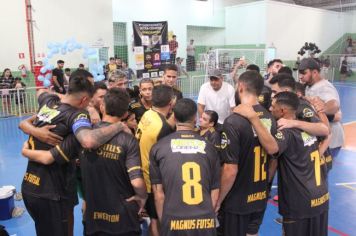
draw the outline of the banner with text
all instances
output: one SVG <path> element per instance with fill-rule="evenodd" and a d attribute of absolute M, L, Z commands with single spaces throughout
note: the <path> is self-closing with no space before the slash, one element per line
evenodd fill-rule
<path fill-rule="evenodd" d="M 134 41 L 134 55 L 137 73 L 137 78 L 155 78 L 163 76 L 163 70 L 165 65 L 170 63 L 170 59 L 168 41 L 168 25 L 167 21 L 157 22 L 141 22 L 133 21 Z"/>

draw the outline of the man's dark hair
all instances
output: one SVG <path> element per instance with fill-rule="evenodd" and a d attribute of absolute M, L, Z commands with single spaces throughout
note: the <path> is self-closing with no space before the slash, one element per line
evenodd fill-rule
<path fill-rule="evenodd" d="M 141 79 L 139 83 L 139 87 L 142 87 L 140 86 L 144 83 L 151 83 L 154 87 L 154 83 L 153 80 L 148 78 L 143 78 L 145 79 Z"/>
<path fill-rule="evenodd" d="M 78 68 L 79 66 L 79 68 L 82 67 L 84 68 L 84 64 L 79 64 Z"/>
<path fill-rule="evenodd" d="M 178 100 L 174 108 L 173 107 L 174 116 L 177 121 L 181 123 L 192 122 L 196 116 L 197 111 L 197 107 L 196 103 L 192 100 L 187 98 L 183 98 L 179 100 Z"/>
<path fill-rule="evenodd" d="M 246 69 L 246 70 L 255 71 L 259 73 L 260 73 L 260 69 L 257 65 L 253 64 L 251 64 L 247 66 Z"/>
<path fill-rule="evenodd" d="M 165 74 L 168 70 L 172 70 L 177 72 L 178 70 L 177 66 L 174 64 L 170 64 L 168 65 L 164 68 L 164 72 Z"/>
<path fill-rule="evenodd" d="M 306 85 L 299 82 L 296 82 L 295 89 L 296 92 L 299 92 L 303 95 L 301 96 L 305 96 Z"/>
<path fill-rule="evenodd" d="M 60 64 L 65 62 L 62 60 L 57 60 L 57 64 Z"/>
<path fill-rule="evenodd" d="M 282 60 L 278 59 L 276 59 L 269 61 L 269 63 L 267 64 L 267 68 L 271 67 L 275 62 L 279 62 L 279 63 L 283 64 Z"/>
<path fill-rule="evenodd" d="M 280 105 L 284 105 L 289 107 L 291 109 L 295 111 L 298 109 L 299 103 L 299 99 L 297 95 L 293 92 L 284 91 L 284 92 L 279 93 L 274 96 L 275 102 Z"/>
<path fill-rule="evenodd" d="M 152 105 L 156 107 L 161 108 L 166 107 L 170 103 L 174 96 L 174 94 L 173 90 L 170 86 L 164 85 L 158 85 L 153 88 L 152 95 Z"/>
<path fill-rule="evenodd" d="M 86 71 L 87 73 L 78 73 L 76 70 L 75 72 L 71 74 L 69 82 L 68 93 L 69 94 L 74 94 L 84 92 L 88 93 L 89 96 L 92 97 L 94 93 L 94 87 L 92 83 L 88 78 L 93 76 L 90 73 Z M 88 73 L 91 75 L 92 76 L 88 76 L 87 72 Z"/>
<path fill-rule="evenodd" d="M 110 57 L 109 60 L 115 60 L 115 57 Z"/>
<path fill-rule="evenodd" d="M 270 84 L 275 84 L 277 83 L 279 87 L 284 88 L 289 88 L 293 91 L 295 91 L 295 86 L 296 82 L 294 78 L 290 75 L 285 73 L 275 75 L 270 81 Z"/>
<path fill-rule="evenodd" d="M 258 96 L 260 95 L 264 85 L 264 80 L 262 76 L 257 72 L 255 71 L 247 71 L 243 73 L 242 73 L 239 78 L 238 83 L 242 83 L 246 85 L 246 88 L 249 93 L 252 93 Z"/>
<path fill-rule="evenodd" d="M 104 98 L 105 111 L 107 115 L 118 117 L 122 117 L 128 110 L 130 99 L 130 98 L 126 91 L 122 89 L 118 88 L 113 88 L 109 90 L 108 90 Z"/>
<path fill-rule="evenodd" d="M 214 126 L 217 124 L 219 118 L 218 113 L 212 110 L 207 110 L 203 112 L 208 115 L 210 117 L 209 122 L 213 122 Z"/>
<path fill-rule="evenodd" d="M 129 95 L 132 101 L 133 100 L 139 99 L 139 88 L 136 84 L 135 86 L 132 87 L 134 88 L 126 88 L 126 91 Z"/>
<path fill-rule="evenodd" d="M 283 66 L 283 68 L 282 66 L 278 72 L 278 74 L 283 73 L 289 74 L 289 75 L 293 76 L 293 72 L 291 68 L 287 66 Z"/>
<path fill-rule="evenodd" d="M 90 78 L 94 78 L 94 77 L 89 71 L 85 70 L 76 70 L 70 75 L 70 79 L 68 80 L 70 80 L 75 77 L 81 77 L 86 79 Z"/>
<path fill-rule="evenodd" d="M 70 68 L 66 68 L 65 67 L 64 72 L 70 72 L 72 70 Z"/>
<path fill-rule="evenodd" d="M 96 81 L 98 82 L 94 82 L 94 93 L 98 92 L 96 91 L 100 89 L 104 90 L 108 90 L 107 86 L 104 82 L 100 81 Z"/>

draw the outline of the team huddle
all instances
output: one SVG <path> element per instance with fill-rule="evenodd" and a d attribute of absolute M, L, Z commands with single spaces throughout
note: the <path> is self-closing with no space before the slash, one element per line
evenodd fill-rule
<path fill-rule="evenodd" d="M 196 102 L 183 96 L 175 84 L 177 77 L 177 69 L 173 64 L 165 69 L 162 84 L 155 84 L 151 79 L 141 79 L 139 86 L 139 96 L 132 99 L 126 89 L 113 87 L 109 89 L 101 82 L 93 84 L 91 74 L 84 70 L 76 71 L 71 75 L 67 94 L 60 95 L 46 91 L 38 91 L 39 110 L 35 116 L 21 122 L 20 127 L 29 137 L 21 152 L 29 161 L 22 185 L 22 192 L 25 205 L 35 224 L 37 235 L 73 235 L 73 207 L 78 204 L 77 184 L 79 185 L 83 201 L 83 213 L 84 235 L 141 235 L 142 215 L 150 218 L 150 235 L 217 235 L 236 236 L 257 235 L 265 213 L 274 175 L 278 174 L 278 207 L 283 219 L 283 231 L 285 235 L 316 236 L 327 235 L 329 199 L 327 175 L 331 165 L 330 144 L 330 125 L 337 116 L 339 109 L 337 102 L 331 105 L 318 97 L 309 96 L 314 79 L 319 80 L 319 69 L 310 58 L 300 64 L 301 80 L 309 86 L 306 91 L 289 73 L 277 73 L 268 80 L 268 87 L 259 72 L 249 68 L 236 79 L 235 106 L 228 111 L 229 115 L 219 123 L 219 113 L 206 107 L 204 111 L 199 110 L 201 98 Z M 219 90 L 225 83 L 216 71 L 210 75 L 213 92 Z M 335 92 L 329 85 L 328 96 Z M 264 90 L 271 91 L 266 97 Z M 91 120 L 95 116 L 101 121 Z"/>

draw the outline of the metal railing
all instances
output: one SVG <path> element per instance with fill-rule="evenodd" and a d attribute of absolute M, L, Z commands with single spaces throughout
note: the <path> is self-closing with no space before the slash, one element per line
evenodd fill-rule
<path fill-rule="evenodd" d="M 13 116 L 21 116 L 27 114 L 35 113 L 38 108 L 38 104 L 36 95 L 36 91 L 40 88 L 33 87 L 29 88 L 9 89 L 0 89 L 0 118 L 8 117 Z"/>
<path fill-rule="evenodd" d="M 43 87 L 29 87 L 31 88 L 11 89 L 0 89 L 0 118 L 12 116 L 19 116 L 36 113 L 38 109 L 38 104 L 36 95 L 36 91 Z M 189 77 L 182 77 L 178 78 L 177 82 L 177 86 L 182 92 L 184 97 L 189 98 L 196 100 L 198 96 L 201 86 L 209 80 L 207 75 L 196 75 Z M 334 76 L 335 68 L 330 68 L 326 69 L 321 69 L 321 74 L 324 78 L 332 82 L 334 81 Z M 224 81 L 228 83 L 234 87 L 235 83 L 229 74 L 224 74 Z M 134 81 L 129 81 L 129 86 L 132 87 L 139 84 L 139 80 Z M 295 71 L 293 75 L 298 82 L 298 71 Z"/>

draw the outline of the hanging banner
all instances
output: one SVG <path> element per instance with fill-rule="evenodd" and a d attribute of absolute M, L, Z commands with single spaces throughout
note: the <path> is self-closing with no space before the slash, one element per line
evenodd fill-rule
<path fill-rule="evenodd" d="M 170 63 L 169 49 L 168 42 L 168 25 L 167 21 L 157 22 L 139 22 L 133 21 L 134 41 L 134 55 L 137 73 L 137 78 L 154 78 L 161 77 L 163 73 L 164 66 Z"/>

